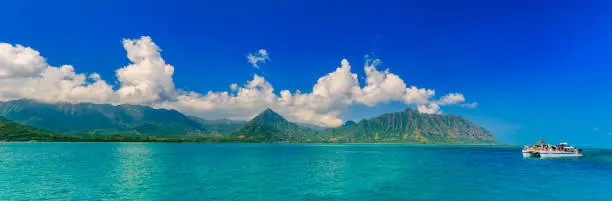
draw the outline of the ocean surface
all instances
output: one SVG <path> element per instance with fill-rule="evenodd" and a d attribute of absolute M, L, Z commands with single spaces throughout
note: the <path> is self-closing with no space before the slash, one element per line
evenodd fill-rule
<path fill-rule="evenodd" d="M 390 145 L 327 145 L 305 144 L 208 144 L 186 143 L 0 143 L 0 200 L 344 200 L 539 200 L 612 200 L 612 150 L 586 148 L 582 159 L 523 159 L 519 147 L 457 146 Z"/>

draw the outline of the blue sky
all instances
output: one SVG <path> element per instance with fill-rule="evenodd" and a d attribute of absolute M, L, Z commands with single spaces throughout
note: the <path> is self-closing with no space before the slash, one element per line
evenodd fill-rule
<path fill-rule="evenodd" d="M 549 141 L 568 141 L 583 145 L 610 146 L 612 142 L 610 78 L 612 62 L 612 2 L 606 1 L 305 1 L 140 1 L 0 1 L 0 42 L 23 45 L 37 50 L 52 65 L 71 64 L 78 73 L 98 73 L 110 84 L 119 85 L 114 71 L 130 64 L 121 40 L 150 36 L 161 49 L 163 60 L 174 67 L 173 81 L 177 88 L 204 94 L 208 91 L 227 91 L 231 83 L 243 84 L 255 74 L 262 76 L 277 89 L 311 91 L 318 78 L 335 70 L 346 57 L 361 81 L 365 75 L 363 69 L 365 53 L 384 61 L 380 69 L 386 68 L 403 79 L 407 84 L 435 90 L 437 96 L 455 92 L 463 94 L 468 102 L 477 102 L 479 107 L 472 109 L 455 106 L 442 107 L 443 112 L 459 114 L 492 130 L 498 138 L 507 143 L 531 143 L 543 137 Z M 339 116 L 344 120 L 363 118 L 416 106 L 391 101 L 371 107 L 358 104 L 352 105 Z M 244 59 L 248 54 L 263 48 L 269 52 L 270 60 L 256 69 Z"/>

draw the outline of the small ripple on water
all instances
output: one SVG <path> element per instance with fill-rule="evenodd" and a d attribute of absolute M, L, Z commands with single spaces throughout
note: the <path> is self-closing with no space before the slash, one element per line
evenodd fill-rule
<path fill-rule="evenodd" d="M 331 146 L 256 144 L 189 144 L 127 143 L 11 143 L 0 145 L 0 186 L 9 186 L 0 190 L 0 200 L 37 200 L 41 199 L 76 200 L 192 200 L 197 199 L 220 200 L 436 200 L 542 200 L 574 200 L 612 200 L 612 152 L 608 150 L 585 150 L 584 158 L 574 159 L 533 160 L 521 158 L 520 147 L 455 147 L 451 146 L 353 145 Z"/>

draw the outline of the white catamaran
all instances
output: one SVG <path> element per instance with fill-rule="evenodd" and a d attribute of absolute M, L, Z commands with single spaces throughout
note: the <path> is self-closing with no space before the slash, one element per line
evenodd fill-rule
<path fill-rule="evenodd" d="M 582 156 L 582 149 L 578 149 L 572 146 L 571 146 L 564 142 L 557 145 L 551 145 L 546 143 L 542 140 L 534 145 L 529 146 L 525 145 L 522 151 L 523 156 L 526 157 L 550 158 L 561 157 L 578 157 Z"/>

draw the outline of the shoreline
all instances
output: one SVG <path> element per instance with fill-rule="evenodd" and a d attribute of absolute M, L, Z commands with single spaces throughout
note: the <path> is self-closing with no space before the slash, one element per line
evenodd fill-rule
<path fill-rule="evenodd" d="M 212 141 L 0 141 L 0 143 L 182 143 L 205 144 L 291 144 L 314 145 L 404 145 L 445 146 L 445 145 L 452 146 L 489 146 L 510 147 L 519 146 L 521 145 L 503 144 L 472 144 L 450 143 L 338 143 L 316 142 L 294 142 L 286 143 L 264 142 L 243 142 L 237 141 L 227 142 L 220 141 L 216 142 Z"/>

